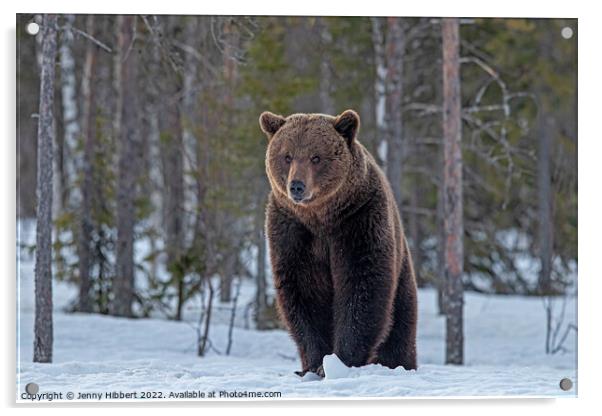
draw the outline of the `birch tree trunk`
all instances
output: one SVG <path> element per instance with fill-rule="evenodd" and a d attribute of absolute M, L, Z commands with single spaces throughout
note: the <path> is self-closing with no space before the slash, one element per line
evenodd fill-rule
<path fill-rule="evenodd" d="M 137 94 L 136 87 L 137 65 L 137 51 L 133 43 L 137 16 L 127 15 L 117 17 L 118 45 L 118 53 L 116 73 L 118 73 L 120 122 L 117 129 L 119 159 L 118 163 L 117 220 L 116 273 L 113 284 L 113 293 L 112 314 L 118 316 L 132 316 L 132 304 L 134 296 L 134 271 L 133 250 L 135 217 L 134 204 L 137 173 L 136 150 L 139 145 L 137 126 Z"/>
<path fill-rule="evenodd" d="M 376 72 L 374 85 L 375 97 L 375 102 L 374 106 L 375 110 L 377 152 L 379 163 L 384 172 L 387 173 L 388 132 L 387 125 L 387 81 L 388 75 L 386 59 L 385 40 L 384 19 L 379 17 L 371 17 L 372 29 L 372 39 Z"/>
<path fill-rule="evenodd" d="M 148 173 L 148 180 L 144 182 L 152 205 L 155 209 L 150 216 L 150 221 L 152 228 L 159 230 L 163 229 L 164 225 L 165 200 L 162 186 L 163 180 L 163 169 L 155 166 L 162 166 L 163 152 L 163 146 L 161 142 L 161 122 L 163 111 L 161 105 L 163 96 L 156 75 L 161 73 L 161 56 L 159 43 L 154 39 L 147 56 L 145 64 L 146 69 L 144 73 L 144 86 L 146 93 L 146 98 L 143 105 L 143 111 L 145 118 L 144 124 L 148 134 L 143 134 L 143 144 L 148 154 L 144 171 Z M 159 259 L 156 255 L 152 262 L 151 271 L 154 280 L 157 276 Z M 151 243 L 154 247 L 156 237 L 152 235 Z"/>
<path fill-rule="evenodd" d="M 55 65 L 57 46 L 56 34 L 57 30 L 57 15 L 44 15 L 42 27 L 42 58 L 40 84 L 40 96 L 38 126 L 37 183 L 37 207 L 36 214 L 37 218 L 35 264 L 35 312 L 34 335 L 34 349 L 33 362 L 52 363 L 53 343 L 52 288 L 52 220 L 53 185 L 53 159 L 54 123 L 53 116 Z"/>
<path fill-rule="evenodd" d="M 183 80 L 183 103 L 182 119 L 184 163 L 183 172 L 184 170 L 184 210 L 187 212 L 194 212 L 198 209 L 200 202 L 197 198 L 196 185 L 194 175 L 190 174 L 195 170 L 197 162 L 196 157 L 196 151 L 198 143 L 197 133 L 194 126 L 198 131 L 196 110 L 200 89 L 200 83 L 198 79 L 198 57 L 191 51 L 196 49 L 198 45 L 199 31 L 199 20 L 197 16 L 191 16 L 186 18 L 185 27 L 185 39 L 186 45 L 192 50 L 186 52 L 185 58 Z M 187 242 L 190 236 L 194 241 L 194 232 L 195 220 L 191 224 L 186 223 L 186 229 L 189 235 L 183 236 Z"/>
<path fill-rule="evenodd" d="M 96 107 L 96 97 L 95 92 L 97 49 L 91 42 L 87 44 L 84 66 L 82 84 L 83 109 L 82 114 L 82 122 L 84 142 L 83 171 L 83 179 L 81 189 L 81 198 L 80 223 L 78 239 L 78 253 L 79 285 L 78 312 L 92 312 L 93 301 L 91 292 L 92 286 L 90 273 L 93 255 L 92 239 L 93 225 L 91 216 L 92 206 L 92 196 L 94 184 L 94 170 L 93 166 L 96 143 L 96 125 L 95 121 Z M 88 15 L 86 27 L 87 32 L 94 36 L 95 30 L 94 15 Z"/>
<path fill-rule="evenodd" d="M 60 57 L 61 75 L 61 89 L 63 116 L 64 131 L 63 148 L 63 161 L 64 177 L 67 183 L 63 183 L 61 187 L 63 192 L 65 204 L 69 207 L 76 207 L 81 201 L 81 196 L 78 188 L 70 185 L 75 183 L 78 171 L 77 160 L 78 160 L 77 153 L 79 128 L 76 84 L 75 65 L 75 60 L 73 54 L 73 48 L 74 36 L 72 28 L 75 17 L 74 15 L 65 15 L 64 25 L 59 52 Z M 88 33 L 93 35 L 93 31 Z"/>
<path fill-rule="evenodd" d="M 402 118 L 403 98 L 403 68 L 405 45 L 405 41 L 404 30 L 401 19 L 396 17 L 387 17 L 387 60 L 388 72 L 387 70 L 388 84 L 387 102 L 389 117 L 388 126 L 390 132 L 387 153 L 387 175 L 391 184 L 393 192 L 398 207 L 401 211 L 402 201 L 402 171 L 403 149 L 403 122 Z"/>
<path fill-rule="evenodd" d="M 462 284 L 463 264 L 463 212 L 462 189 L 461 115 L 460 74 L 459 52 L 460 48 L 459 29 L 459 20 L 455 18 L 444 18 L 441 23 L 442 27 L 443 69 L 443 131 L 444 145 L 443 205 L 444 219 L 445 241 L 446 312 L 446 364 L 463 364 L 463 288 Z"/>

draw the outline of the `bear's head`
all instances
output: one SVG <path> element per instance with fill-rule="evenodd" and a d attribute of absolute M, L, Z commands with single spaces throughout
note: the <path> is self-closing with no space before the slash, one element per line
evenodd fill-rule
<path fill-rule="evenodd" d="M 293 203 L 305 206 L 322 203 L 332 197 L 347 179 L 352 168 L 355 142 L 360 123 L 358 114 L 352 110 L 348 110 L 336 117 L 320 114 L 296 114 L 286 117 L 267 112 L 262 113 L 259 120 L 261 128 L 269 140 L 266 158 L 266 169 L 273 191 L 282 197 L 289 198 Z"/>

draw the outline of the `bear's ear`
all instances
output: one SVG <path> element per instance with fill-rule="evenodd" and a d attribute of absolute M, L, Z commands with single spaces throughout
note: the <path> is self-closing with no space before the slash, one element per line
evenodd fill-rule
<path fill-rule="evenodd" d="M 360 120 L 359 116 L 355 111 L 351 110 L 347 110 L 337 116 L 334 122 L 334 127 L 337 132 L 346 139 L 347 142 L 350 146 L 356 136 L 359 130 L 360 124 Z"/>
<path fill-rule="evenodd" d="M 286 121 L 284 117 L 275 114 L 268 111 L 265 111 L 260 115 L 259 122 L 261 129 L 270 140 L 274 134 L 279 130 Z"/>

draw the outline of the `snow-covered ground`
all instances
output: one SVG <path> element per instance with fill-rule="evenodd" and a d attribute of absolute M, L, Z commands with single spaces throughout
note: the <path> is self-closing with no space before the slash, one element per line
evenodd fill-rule
<path fill-rule="evenodd" d="M 377 365 L 349 369 L 341 368 L 335 357 L 327 357 L 326 379 L 299 378 L 292 372 L 301 369 L 295 347 L 285 331 L 259 331 L 243 328 L 241 319 L 234 329 L 231 355 L 225 355 L 228 331 L 226 304 L 211 329 L 210 338 L 215 348 L 202 358 L 196 356 L 195 308 L 192 304 L 185 315 L 191 321 L 177 322 L 161 319 L 128 319 L 94 315 L 64 313 L 62 309 L 76 294 L 75 288 L 57 282 L 54 287 L 54 362 L 50 364 L 32 364 L 33 334 L 33 264 L 29 256 L 23 256 L 19 265 L 17 400 L 21 400 L 26 383 L 35 382 L 41 387 L 39 393 L 52 392 L 62 393 L 65 400 L 67 393 L 100 393 L 104 402 L 107 392 L 137 392 L 136 398 L 141 398 L 143 392 L 160 392 L 164 400 L 176 392 L 193 399 L 202 392 L 207 400 L 214 391 L 216 399 L 225 392 L 246 398 L 255 393 L 280 393 L 282 399 L 290 398 L 470 396 L 530 396 L 575 397 L 577 390 L 576 335 L 571 332 L 565 344 L 568 351 L 549 356 L 544 353 L 545 317 L 541 299 L 519 297 L 466 294 L 465 313 L 465 366 L 444 366 L 444 319 L 436 314 L 436 293 L 432 290 L 419 290 L 418 371 L 391 370 Z M 571 300 L 566 309 L 565 323 L 576 323 L 575 303 Z M 253 296 L 253 284 L 243 284 L 241 304 Z M 570 391 L 564 392 L 558 386 L 564 376 L 576 383 Z"/>

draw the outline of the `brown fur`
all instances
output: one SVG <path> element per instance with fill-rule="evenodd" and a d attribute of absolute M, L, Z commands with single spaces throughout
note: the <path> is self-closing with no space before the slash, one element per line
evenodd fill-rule
<path fill-rule="evenodd" d="M 302 374 L 308 371 L 321 373 L 322 356 L 335 352 L 347 366 L 361 366 L 374 361 L 392 368 L 402 365 L 405 369 L 416 369 L 416 332 L 417 310 L 416 285 L 411 258 L 392 191 L 386 178 L 371 155 L 356 138 L 359 127 L 359 116 L 350 109 L 336 117 L 319 114 L 295 114 L 286 118 L 267 112 L 260 116 L 260 125 L 269 140 L 266 158 L 266 171 L 272 188 L 267 208 L 266 227 L 278 305 L 281 315 L 298 347 L 302 363 Z M 291 191 L 292 182 L 304 184 L 302 196 Z"/>

